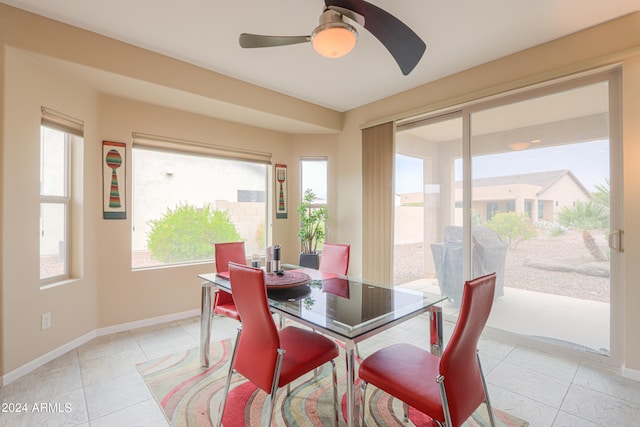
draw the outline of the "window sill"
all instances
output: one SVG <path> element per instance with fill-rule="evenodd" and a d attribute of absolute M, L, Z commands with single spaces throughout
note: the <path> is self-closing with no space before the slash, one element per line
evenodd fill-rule
<path fill-rule="evenodd" d="M 45 284 L 40 286 L 40 290 L 46 290 L 73 283 L 77 282 L 81 279 L 77 278 L 67 278 L 69 279 L 64 279 L 56 282 L 50 283 Z"/>

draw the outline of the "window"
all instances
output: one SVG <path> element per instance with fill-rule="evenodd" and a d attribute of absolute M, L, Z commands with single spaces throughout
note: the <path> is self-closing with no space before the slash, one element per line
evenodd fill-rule
<path fill-rule="evenodd" d="M 303 197 L 304 193 L 307 189 L 311 189 L 316 196 L 315 205 L 319 206 L 326 205 L 327 201 L 327 158 L 301 158 L 301 198 Z"/>
<path fill-rule="evenodd" d="M 499 207 L 497 202 L 487 202 L 486 205 L 486 221 L 487 221 L 491 220 L 496 213 L 499 212 Z"/>
<path fill-rule="evenodd" d="M 267 240 L 268 209 L 267 196 L 269 156 L 260 161 L 235 158 L 233 151 L 213 150 L 200 146 L 196 151 L 191 143 L 170 144 L 160 147 L 153 141 L 149 144 L 137 143 L 134 136 L 133 154 L 132 269 L 166 265 L 210 261 L 214 258 L 214 242 L 244 241 L 248 256 L 254 253 L 264 254 Z"/>
<path fill-rule="evenodd" d="M 301 201 L 305 196 L 305 192 L 309 190 L 313 191 L 315 198 L 310 205 L 312 211 L 316 211 L 320 208 L 327 209 L 327 158 L 301 158 Z M 327 225 L 325 221 L 324 226 L 324 234 L 322 238 L 318 239 L 318 248 L 320 248 L 324 242 L 327 235 Z"/>
<path fill-rule="evenodd" d="M 543 220 L 544 218 L 544 202 L 542 201 L 538 201 L 538 220 Z"/>
<path fill-rule="evenodd" d="M 42 286 L 70 278 L 71 230 L 72 195 L 71 174 L 73 143 L 82 140 L 83 126 L 81 122 L 59 113 L 43 108 L 42 113 L 40 147 L 40 239 L 39 243 L 40 253 L 40 278 Z"/>
<path fill-rule="evenodd" d="M 530 219 L 533 219 L 533 201 L 529 200 L 526 200 L 524 203 L 524 210 L 527 215 Z M 516 212 L 515 211 L 515 206 L 514 204 L 514 208 L 512 211 Z"/>

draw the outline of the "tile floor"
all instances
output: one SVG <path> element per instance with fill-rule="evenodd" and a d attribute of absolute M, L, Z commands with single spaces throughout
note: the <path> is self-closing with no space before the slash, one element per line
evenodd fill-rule
<path fill-rule="evenodd" d="M 0 427 L 73 426 L 91 427 L 168 426 L 167 421 L 134 367 L 137 363 L 198 345 L 199 333 L 199 319 L 195 317 L 149 327 L 141 328 L 99 337 L 60 357 L 0 389 Z M 534 427 L 552 427 L 638 426 L 640 421 L 640 383 L 624 378 L 608 368 L 532 350 L 525 347 L 484 337 L 480 345 L 480 353 L 494 406 L 525 419 Z M 428 331 L 427 316 L 420 316 L 359 344 L 360 353 L 365 355 L 391 342 L 404 341 L 428 343 L 423 331 Z M 213 340 L 236 336 L 236 322 L 219 316 L 213 320 Z M 445 338 L 451 333 L 452 326 L 445 322 Z M 17 413 L 17 409 L 24 409 L 28 412 Z"/>

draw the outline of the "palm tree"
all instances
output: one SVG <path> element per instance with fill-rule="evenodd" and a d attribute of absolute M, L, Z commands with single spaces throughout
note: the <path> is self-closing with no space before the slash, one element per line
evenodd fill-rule
<path fill-rule="evenodd" d="M 597 244 L 591 232 L 594 230 L 606 230 L 609 223 L 609 214 L 608 209 L 602 204 L 589 201 L 577 203 L 574 207 L 570 208 L 565 206 L 561 210 L 558 217 L 559 222 L 563 225 L 581 231 L 582 235 L 583 241 L 590 254 L 598 261 L 607 261 L 607 258 Z"/>
<path fill-rule="evenodd" d="M 595 203 L 604 206 L 608 211 L 610 207 L 610 181 L 608 177 L 603 184 L 594 185 L 597 191 L 591 193 L 591 200 Z"/>

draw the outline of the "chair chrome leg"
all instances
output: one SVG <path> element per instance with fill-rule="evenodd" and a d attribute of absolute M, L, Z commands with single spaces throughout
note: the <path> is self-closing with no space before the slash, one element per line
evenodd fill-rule
<path fill-rule="evenodd" d="M 338 396 L 337 373 L 335 360 L 331 360 L 332 370 L 333 394 L 334 418 L 334 427 L 337 427 L 339 423 L 339 407 Z"/>
<path fill-rule="evenodd" d="M 439 389 L 443 408 L 445 421 L 445 425 L 448 427 L 452 427 L 452 423 L 449 405 L 446 393 L 444 382 L 445 379 L 443 375 L 439 375 L 436 379 Z"/>
<path fill-rule="evenodd" d="M 234 372 L 233 366 L 234 366 L 235 359 L 241 332 L 241 326 L 237 333 L 236 341 L 230 361 L 228 373 L 223 396 L 221 403 L 219 418 L 217 422 L 217 427 L 221 427 L 225 406 L 229 391 L 231 379 Z"/>
<path fill-rule="evenodd" d="M 367 382 L 361 379 L 361 383 L 359 397 L 359 403 L 360 421 L 361 427 L 366 427 L 365 416 L 365 410 L 366 392 Z"/>
<path fill-rule="evenodd" d="M 269 401 L 269 415 L 267 423 L 267 427 L 271 426 L 272 419 L 276 396 L 277 392 L 280 373 L 282 363 L 285 352 L 285 349 L 278 349 L 277 351 L 278 353 L 276 363 L 276 368 L 274 374 Z"/>
<path fill-rule="evenodd" d="M 482 382 L 485 394 L 485 402 L 487 409 L 488 414 L 491 427 L 495 427 L 496 425 L 495 421 L 492 407 L 489 396 L 488 389 L 483 370 L 481 364 L 480 359 L 478 351 L 476 354 Z"/>

